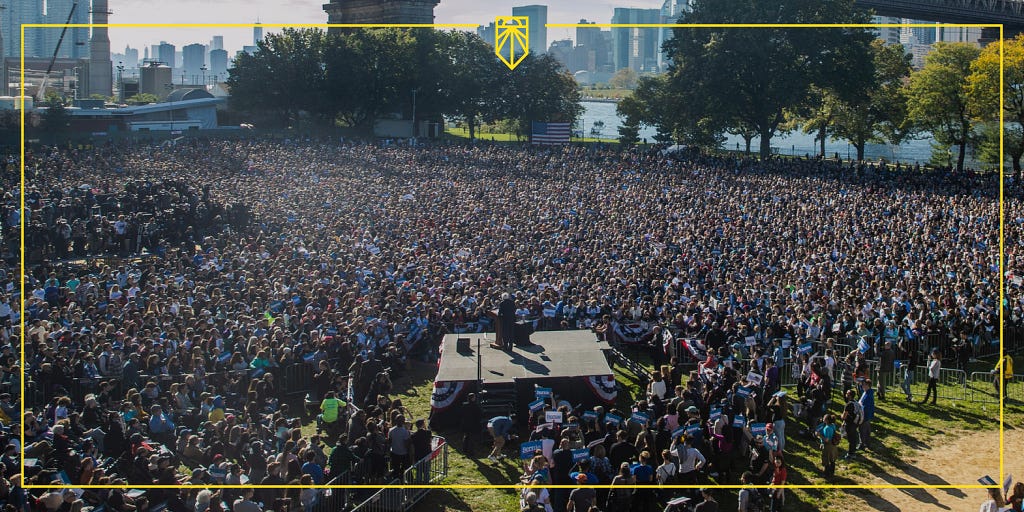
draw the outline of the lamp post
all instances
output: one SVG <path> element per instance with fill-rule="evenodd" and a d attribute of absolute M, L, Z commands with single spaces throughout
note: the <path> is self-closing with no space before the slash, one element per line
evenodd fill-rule
<path fill-rule="evenodd" d="M 419 88 L 412 88 L 412 120 L 413 128 L 412 145 L 415 146 L 417 137 L 416 114 L 416 101 L 417 95 Z"/>
<path fill-rule="evenodd" d="M 116 67 L 118 74 L 118 93 L 119 103 L 123 103 L 124 99 L 123 84 L 123 72 L 125 68 L 122 61 L 119 61 Z"/>
<path fill-rule="evenodd" d="M 207 84 L 205 80 L 205 73 L 208 69 L 205 65 L 205 64 L 200 67 L 200 69 L 202 73 L 202 84 L 205 88 Z"/>

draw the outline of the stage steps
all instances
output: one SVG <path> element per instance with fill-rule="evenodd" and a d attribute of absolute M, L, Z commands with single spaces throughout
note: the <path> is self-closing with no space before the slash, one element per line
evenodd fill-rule
<path fill-rule="evenodd" d="M 617 366 L 621 367 L 637 381 L 641 389 L 646 389 L 650 379 L 650 371 L 640 363 L 628 356 L 617 348 L 613 347 L 606 351 L 606 355 L 613 370 Z"/>
<path fill-rule="evenodd" d="M 498 416 L 508 416 L 514 420 L 516 416 L 517 393 L 515 383 L 511 382 L 497 382 L 487 383 L 485 382 L 483 386 L 479 401 L 484 414 L 483 418 L 492 418 Z"/>

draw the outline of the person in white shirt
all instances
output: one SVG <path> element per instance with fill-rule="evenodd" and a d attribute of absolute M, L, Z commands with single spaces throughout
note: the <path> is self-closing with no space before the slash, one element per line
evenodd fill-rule
<path fill-rule="evenodd" d="M 937 383 L 939 378 L 941 367 L 941 355 L 938 348 L 934 348 L 931 353 L 931 358 L 928 365 L 928 371 L 929 377 L 925 396 L 921 403 L 924 403 L 928 401 L 929 396 L 931 396 L 933 405 L 936 404 L 937 396 Z"/>
<path fill-rule="evenodd" d="M 999 489 L 995 488 L 990 488 L 988 491 L 989 499 L 981 504 L 978 512 L 999 512 L 1006 504 Z"/>

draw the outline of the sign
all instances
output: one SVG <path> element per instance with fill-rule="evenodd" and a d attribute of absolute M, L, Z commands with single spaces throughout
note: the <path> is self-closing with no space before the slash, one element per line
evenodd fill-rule
<path fill-rule="evenodd" d="M 544 400 L 539 399 L 529 404 L 529 408 L 530 412 L 536 412 L 543 409 L 545 404 Z"/>
<path fill-rule="evenodd" d="M 1003 488 L 1004 495 L 1009 495 L 1012 481 L 1012 474 L 1007 473 L 1005 480 L 1004 478 L 1002 489 Z"/>
<path fill-rule="evenodd" d="M 545 422 L 554 423 L 562 423 L 563 420 L 561 411 L 545 411 Z"/>
<path fill-rule="evenodd" d="M 646 426 L 649 421 L 649 417 L 646 413 L 640 412 L 633 412 L 630 418 L 631 420 L 642 424 Z"/>
<path fill-rule="evenodd" d="M 552 389 L 548 388 L 536 387 L 535 390 L 535 398 L 542 399 L 551 398 L 552 394 Z"/>
<path fill-rule="evenodd" d="M 752 391 L 752 390 L 746 387 L 742 386 L 740 386 L 737 390 L 737 395 L 741 397 L 745 398 L 751 395 Z"/>
<path fill-rule="evenodd" d="M 672 435 L 673 439 L 677 439 L 684 436 L 686 433 L 686 428 L 685 426 L 681 426 L 674 430 L 673 429 Z"/>
<path fill-rule="evenodd" d="M 747 379 L 751 384 L 756 385 L 760 385 L 763 379 L 762 375 L 755 372 L 749 372 L 747 375 Z"/>
<path fill-rule="evenodd" d="M 613 414 L 605 414 L 605 422 L 614 426 L 619 426 L 622 422 L 622 418 L 617 415 Z"/>
<path fill-rule="evenodd" d="M 746 421 L 744 416 L 742 415 L 736 415 L 733 419 L 732 426 L 737 428 L 741 428 L 745 425 Z"/>
<path fill-rule="evenodd" d="M 798 346 L 798 353 L 801 354 L 807 354 L 812 352 L 812 348 L 813 348 L 811 343 L 805 343 Z"/>
<path fill-rule="evenodd" d="M 721 408 L 711 408 L 709 418 L 712 422 L 713 421 L 717 420 L 722 414 L 722 412 Z"/>
<path fill-rule="evenodd" d="M 868 342 L 864 339 L 862 338 L 858 343 L 858 349 L 861 353 L 865 353 L 869 350 L 870 346 Z"/>
<path fill-rule="evenodd" d="M 495 31 L 494 52 L 509 69 L 514 69 L 525 59 L 529 52 L 529 18 L 525 16 L 497 16 L 495 20 Z"/>
<path fill-rule="evenodd" d="M 685 427 L 685 432 L 687 435 L 694 436 L 700 432 L 701 428 L 699 424 L 690 424 Z"/>
<path fill-rule="evenodd" d="M 536 451 L 542 450 L 543 444 L 541 440 L 532 441 L 521 443 L 520 448 L 520 459 L 529 459 L 533 457 Z"/>
<path fill-rule="evenodd" d="M 596 421 L 598 417 L 598 414 L 594 411 L 590 410 L 583 412 L 583 419 L 587 421 Z"/>
<path fill-rule="evenodd" d="M 586 448 L 581 448 L 572 450 L 573 462 L 575 463 L 588 458 L 589 456 L 589 450 Z"/>
<path fill-rule="evenodd" d="M 755 437 L 759 435 L 766 436 L 766 423 L 751 423 L 750 428 L 751 432 Z"/>
<path fill-rule="evenodd" d="M 755 336 L 749 336 L 745 338 L 745 345 L 748 346 L 754 346 L 758 343 Z"/>

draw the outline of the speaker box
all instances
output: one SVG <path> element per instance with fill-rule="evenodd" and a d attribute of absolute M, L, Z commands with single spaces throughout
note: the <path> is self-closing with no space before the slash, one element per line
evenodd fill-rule
<path fill-rule="evenodd" d="M 472 351 L 470 344 L 470 338 L 457 338 L 457 351 L 460 353 L 471 353 Z"/>

